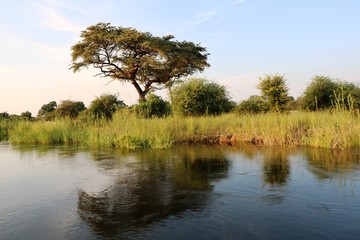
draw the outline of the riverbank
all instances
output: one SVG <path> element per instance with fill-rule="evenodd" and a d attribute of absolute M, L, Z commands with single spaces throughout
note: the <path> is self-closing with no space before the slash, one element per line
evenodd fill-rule
<path fill-rule="evenodd" d="M 145 148 L 164 149 L 180 144 L 219 144 L 236 145 L 247 144 L 271 146 L 280 146 L 293 147 L 302 146 L 320 148 L 330 148 L 339 149 L 360 147 L 360 117 L 346 111 L 336 112 L 296 112 L 288 114 L 278 114 L 244 115 L 228 114 L 219 116 L 189 117 L 185 118 L 174 117 L 147 119 L 139 118 L 127 112 L 117 112 L 111 121 L 100 120 L 93 122 L 88 122 L 77 120 L 64 119 L 46 122 L 39 121 L 31 122 L 22 121 L 11 124 L 0 124 L 1 132 L 5 132 L 5 127 L 8 134 L 7 138 L 12 143 L 51 144 L 74 144 L 90 146 L 137 149 Z"/>

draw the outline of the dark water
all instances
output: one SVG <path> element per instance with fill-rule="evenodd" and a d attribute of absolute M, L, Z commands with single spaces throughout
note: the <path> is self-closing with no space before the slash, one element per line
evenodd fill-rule
<path fill-rule="evenodd" d="M 2 143 L 0 147 L 0 239 L 197 239 L 360 239 L 360 150 L 339 151 L 302 149 L 294 150 L 247 148 L 240 149 L 209 147 L 185 147 L 168 150 L 144 151 L 131 152 L 98 150 L 74 147 L 12 146 Z"/>

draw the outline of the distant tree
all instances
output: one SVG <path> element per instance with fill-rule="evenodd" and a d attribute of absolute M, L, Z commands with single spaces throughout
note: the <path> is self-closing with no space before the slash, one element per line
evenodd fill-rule
<path fill-rule="evenodd" d="M 267 104 L 270 111 L 279 112 L 283 112 L 286 108 L 287 104 L 290 100 L 288 94 L 289 89 L 288 88 L 286 84 L 286 81 L 283 75 L 276 74 L 274 75 L 265 75 L 265 77 L 261 78 L 260 77 L 260 82 L 257 87 L 261 92 L 262 96 L 265 100 Z"/>
<path fill-rule="evenodd" d="M 141 102 L 133 107 L 134 110 L 137 115 L 142 116 L 146 118 L 155 117 L 163 117 L 169 115 L 171 112 L 171 106 L 169 102 L 164 100 L 160 97 L 156 95 L 151 93 L 152 94 L 148 94 L 146 102 Z"/>
<path fill-rule="evenodd" d="M 289 101 L 286 108 L 289 110 L 300 110 L 302 109 L 301 104 L 302 98 L 301 96 L 296 98 L 296 100 L 294 97 L 290 96 L 289 99 Z"/>
<path fill-rule="evenodd" d="M 248 99 L 241 102 L 240 103 L 240 104 L 236 106 L 235 110 L 237 113 L 244 114 L 257 114 L 262 113 L 266 111 L 267 105 L 263 98 L 255 95 L 256 96 L 250 96 Z"/>
<path fill-rule="evenodd" d="M 1 113 L 0 114 L 0 120 L 7 119 L 9 118 L 9 114 L 7 112 L 3 112 Z"/>
<path fill-rule="evenodd" d="M 38 112 L 38 116 L 40 119 L 49 120 L 54 118 L 56 116 L 53 114 L 57 106 L 57 105 L 56 101 L 52 101 L 47 104 L 44 104 Z"/>
<path fill-rule="evenodd" d="M 341 81 L 336 83 L 337 87 L 334 94 L 334 98 L 333 107 L 350 110 L 353 109 L 359 109 L 360 107 L 360 88 L 358 85 L 344 81 Z"/>
<path fill-rule="evenodd" d="M 22 119 L 27 120 L 31 120 L 32 118 L 32 113 L 29 111 L 24 111 L 26 112 L 22 112 L 20 116 Z"/>
<path fill-rule="evenodd" d="M 87 113 L 91 115 L 92 117 L 97 118 L 102 118 L 111 119 L 115 111 L 121 108 L 122 108 L 126 107 L 125 103 L 121 100 L 119 100 L 117 96 L 113 94 L 104 94 L 92 101 L 88 109 L 87 108 Z"/>
<path fill-rule="evenodd" d="M 112 26 L 108 23 L 100 23 L 91 26 L 81 33 L 81 41 L 72 46 L 72 63 L 70 68 L 75 72 L 87 67 L 91 66 L 100 70 L 99 76 L 108 77 L 113 81 L 116 80 L 123 82 L 128 82 L 132 84 L 138 93 L 140 101 L 145 101 L 148 92 L 157 88 L 170 87 L 175 80 L 192 74 L 197 71 L 202 71 L 208 66 L 206 49 L 198 44 L 185 41 L 179 42 L 174 40 L 173 36 L 169 35 L 161 37 L 155 37 L 151 33 L 138 31 L 134 28 L 116 27 Z"/>
<path fill-rule="evenodd" d="M 171 92 L 171 97 L 173 109 L 174 113 L 181 115 L 190 116 L 203 115 L 207 114 L 212 115 L 216 115 L 227 112 L 231 111 L 234 107 L 235 103 L 230 100 L 229 94 L 225 87 L 213 82 L 200 78 L 193 78 L 185 82 L 181 83 L 173 88 Z"/>
<path fill-rule="evenodd" d="M 316 111 L 314 110 L 326 109 L 330 108 L 333 104 L 335 100 L 335 94 L 337 90 L 338 86 L 334 79 L 330 78 L 331 77 L 318 75 L 313 77 L 311 83 L 307 87 L 302 97 L 302 107 L 309 110 Z"/>
<path fill-rule="evenodd" d="M 56 118 L 57 117 L 67 117 L 74 118 L 78 116 L 80 112 L 85 110 L 86 108 L 83 102 L 80 101 L 64 100 L 60 102 L 55 111 Z"/>

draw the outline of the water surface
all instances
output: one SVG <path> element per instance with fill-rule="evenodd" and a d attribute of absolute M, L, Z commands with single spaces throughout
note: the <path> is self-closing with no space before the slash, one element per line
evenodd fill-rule
<path fill-rule="evenodd" d="M 313 149 L 290 150 L 262 148 L 181 147 L 169 150 L 126 151 L 91 149 L 76 147 L 28 146 L 22 145 L 14 146 L 4 143 L 0 145 L 0 239 L 360 239 L 360 150 L 337 151 Z"/>

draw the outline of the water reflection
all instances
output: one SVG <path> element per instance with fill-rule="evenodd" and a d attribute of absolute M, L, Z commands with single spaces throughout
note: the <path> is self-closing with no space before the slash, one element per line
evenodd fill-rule
<path fill-rule="evenodd" d="M 304 158 L 308 161 L 309 165 L 308 166 L 310 171 L 320 180 L 330 179 L 336 177 L 346 176 L 347 175 L 360 165 L 360 150 L 332 150 L 324 149 L 315 151 L 312 149 L 307 149 L 303 151 Z"/>
<path fill-rule="evenodd" d="M 289 154 L 288 152 L 278 149 L 276 150 L 267 151 L 264 155 L 263 166 L 263 178 L 265 183 L 272 185 L 284 185 L 288 182 L 290 174 L 290 166 L 288 158 Z"/>
<path fill-rule="evenodd" d="M 0 145 L 0 169 L 7 169 L 0 173 L 0 232 L 1 239 L 115 239 L 121 238 L 130 239 L 187 239 L 322 239 L 326 238 L 341 239 L 354 239 L 353 236 L 359 236 L 360 209 L 359 200 L 360 167 L 359 162 L 360 150 L 336 151 L 317 149 L 298 149 L 288 150 L 273 148 L 241 148 L 187 147 L 168 150 L 144 151 L 128 151 L 80 148 L 72 146 L 18 146 Z M 350 188 L 351 194 L 347 194 Z"/>
<path fill-rule="evenodd" d="M 94 231 L 102 236 L 110 236 L 132 232 L 170 217 L 175 217 L 190 211 L 200 211 L 211 202 L 211 192 L 215 183 L 221 179 L 226 178 L 230 163 L 222 152 L 217 149 L 202 148 L 179 149 L 168 151 L 142 151 L 125 155 L 118 152 L 112 153 L 115 158 L 114 164 L 127 165 L 126 171 L 122 171 L 116 176 L 115 181 L 112 185 L 100 192 L 90 193 L 80 190 L 78 194 L 78 212 L 80 216 Z M 94 157 L 99 161 L 106 161 L 104 152 L 100 158 L 98 154 Z"/>
<path fill-rule="evenodd" d="M 22 158 L 27 158 L 32 157 L 35 159 L 40 160 L 44 158 L 49 156 L 49 154 L 52 154 L 53 156 L 57 156 L 61 158 L 69 158 L 73 157 L 78 153 L 82 151 L 86 151 L 87 149 L 86 147 L 74 146 L 70 146 L 64 145 L 66 146 L 52 145 L 36 145 L 28 144 L 30 145 L 24 144 L 15 144 L 11 146 L 14 150 L 20 153 Z"/>

